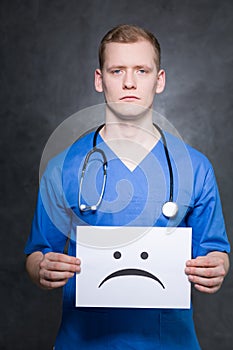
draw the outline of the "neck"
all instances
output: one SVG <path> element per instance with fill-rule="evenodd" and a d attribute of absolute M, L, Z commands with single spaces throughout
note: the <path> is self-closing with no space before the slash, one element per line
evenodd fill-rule
<path fill-rule="evenodd" d="M 152 119 L 152 115 L 151 111 L 149 111 L 143 115 L 137 118 L 131 119 L 127 119 L 119 118 L 114 112 L 107 110 L 105 120 L 106 121 L 105 126 L 100 132 L 101 135 L 105 142 L 111 142 L 115 140 L 117 142 L 132 141 L 141 145 L 149 150 L 159 141 L 160 135 L 153 125 Z"/>
<path fill-rule="evenodd" d="M 117 148 L 118 147 L 122 146 L 128 142 L 130 142 L 133 144 L 139 144 L 144 148 L 149 151 L 154 147 L 160 138 L 160 134 L 154 126 L 152 122 L 147 125 L 143 124 L 138 124 L 126 122 L 117 123 L 111 122 L 106 122 L 105 126 L 101 129 L 100 134 L 104 141 L 107 143 L 115 144 Z"/>

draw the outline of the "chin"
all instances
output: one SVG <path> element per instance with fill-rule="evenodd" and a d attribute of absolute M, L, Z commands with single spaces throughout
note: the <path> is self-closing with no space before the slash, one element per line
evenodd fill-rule
<path fill-rule="evenodd" d="M 107 103 L 107 106 L 110 111 L 118 118 L 123 120 L 127 120 L 127 121 L 140 119 L 140 118 L 145 116 L 152 109 L 149 107 L 147 107 L 139 105 L 133 102 L 110 102 L 112 103 Z"/>

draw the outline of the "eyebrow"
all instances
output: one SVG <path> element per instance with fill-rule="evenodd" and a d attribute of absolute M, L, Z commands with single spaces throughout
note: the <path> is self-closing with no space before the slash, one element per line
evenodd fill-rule
<path fill-rule="evenodd" d="M 137 69 L 143 69 L 141 68 L 151 71 L 154 69 L 152 67 L 145 64 L 141 64 L 143 65 L 137 65 L 130 68 Z M 116 69 L 126 69 L 127 67 L 128 66 L 120 65 L 113 65 L 111 66 L 106 68 L 107 71 L 110 71 Z"/>

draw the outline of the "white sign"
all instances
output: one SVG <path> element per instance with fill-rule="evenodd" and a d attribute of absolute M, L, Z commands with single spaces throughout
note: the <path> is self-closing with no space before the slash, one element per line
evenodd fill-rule
<path fill-rule="evenodd" d="M 77 226 L 77 233 L 76 256 L 81 259 L 81 270 L 76 279 L 76 306 L 95 307 L 169 308 L 190 308 L 190 283 L 184 272 L 186 261 L 191 258 L 191 228 L 168 228 L 154 227 L 150 228 L 140 227 L 109 227 Z M 126 243 L 120 245 L 116 243 L 125 241 L 125 237 L 129 238 Z"/>

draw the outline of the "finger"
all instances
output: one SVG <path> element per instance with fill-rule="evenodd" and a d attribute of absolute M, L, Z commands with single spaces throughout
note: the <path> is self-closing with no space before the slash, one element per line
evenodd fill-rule
<path fill-rule="evenodd" d="M 40 284 L 43 288 L 48 289 L 53 289 L 57 288 L 62 287 L 68 282 L 68 279 L 66 279 L 58 281 L 50 281 L 45 279 L 41 279 L 40 282 Z"/>
<path fill-rule="evenodd" d="M 204 256 L 202 257 L 198 257 L 194 259 L 189 260 L 186 262 L 186 266 L 189 267 L 193 266 L 194 267 L 214 267 L 219 265 L 223 265 L 223 260 L 218 257 L 214 256 Z"/>
<path fill-rule="evenodd" d="M 70 256 L 66 254 L 50 252 L 46 254 L 45 255 L 45 256 L 48 260 L 56 262 L 62 262 L 70 264 L 75 264 L 80 265 L 81 262 L 80 259 L 77 258 L 73 256 Z"/>
<path fill-rule="evenodd" d="M 61 262 L 56 262 L 48 260 L 45 260 L 40 263 L 40 268 L 45 270 L 54 271 L 61 271 L 76 272 L 80 272 L 80 265 L 73 264 Z"/>
<path fill-rule="evenodd" d="M 195 289 L 196 289 L 200 292 L 209 294 L 213 294 L 217 292 L 220 289 L 221 285 L 220 285 L 213 287 L 207 287 L 202 285 L 194 284 Z"/>
<path fill-rule="evenodd" d="M 75 258 L 75 257 L 57 253 L 51 253 L 53 252 L 45 254 L 41 262 L 40 263 L 40 268 L 43 269 L 54 271 L 65 271 L 76 272 L 80 272 L 80 263 L 81 263 L 80 259 Z"/>
<path fill-rule="evenodd" d="M 215 267 L 186 267 L 185 269 L 185 273 L 188 275 L 201 276 L 206 278 L 219 277 L 224 277 L 225 275 L 225 271 L 223 266 L 219 266 Z"/>
<path fill-rule="evenodd" d="M 210 288 L 214 288 L 221 285 L 223 281 L 223 277 L 218 276 L 218 277 L 211 278 L 207 278 L 203 277 L 190 275 L 189 278 L 188 276 L 190 282 L 191 282 L 195 285 L 200 285 L 204 287 Z"/>
<path fill-rule="evenodd" d="M 67 272 L 61 272 L 53 271 L 41 270 L 40 272 L 40 276 L 42 280 L 51 281 L 58 281 L 67 280 L 75 275 L 73 274 L 75 273 Z"/>

